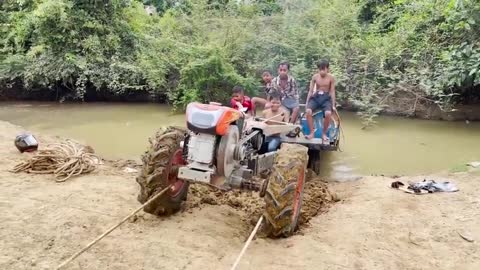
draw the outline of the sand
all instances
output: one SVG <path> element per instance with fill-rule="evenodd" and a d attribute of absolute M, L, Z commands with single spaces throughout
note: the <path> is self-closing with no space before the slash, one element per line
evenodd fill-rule
<path fill-rule="evenodd" d="M 442 174 L 427 176 L 433 179 L 448 178 L 460 188 L 460 192 L 417 196 L 390 189 L 389 184 L 393 181 L 422 180 L 425 176 L 395 178 L 367 176 L 355 182 L 333 183 L 326 184 L 314 176 L 306 185 L 306 202 L 302 215 L 302 226 L 297 234 L 287 239 L 256 239 L 246 253 L 238 269 L 480 269 L 480 192 L 478 188 L 480 177 L 478 172 L 455 174 Z M 13 139 L 22 128 L 0 121 L 0 210 L 3 215 L 0 225 L 0 269 L 52 269 L 140 205 L 135 199 L 138 191 L 134 173 L 125 172 L 124 167 L 135 167 L 129 162 L 106 162 L 95 172 L 57 184 L 51 175 L 14 174 L 7 171 L 28 154 L 20 154 L 13 145 Z M 191 190 L 184 210 L 174 216 L 162 218 L 142 213 L 119 228 L 73 262 L 65 269 L 229 269 L 241 249 L 254 221 L 261 211 L 262 203 L 255 194 L 233 192 L 228 194 L 213 192 L 207 187 L 195 185 Z M 54 137 L 38 136 L 41 143 L 59 139 Z M 474 240 L 469 242 L 460 237 L 459 233 Z M 329 196 L 328 188 L 335 197 Z"/>

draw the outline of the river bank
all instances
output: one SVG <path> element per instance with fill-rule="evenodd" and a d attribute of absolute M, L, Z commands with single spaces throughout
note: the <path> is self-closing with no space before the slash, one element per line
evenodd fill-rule
<path fill-rule="evenodd" d="M 480 265 L 480 220 L 478 210 L 480 206 L 479 172 L 472 171 L 454 174 L 442 173 L 426 176 L 422 175 L 397 179 L 367 176 L 356 182 L 328 183 L 329 189 L 336 193 L 341 200 L 311 219 L 297 235 L 285 240 L 256 239 L 247 252 L 238 269 L 378 269 L 478 269 Z M 85 245 L 132 210 L 137 207 L 135 175 L 124 170 L 122 165 L 106 162 L 95 172 L 58 184 L 48 175 L 13 174 L 8 170 L 25 157 L 14 148 L 12 138 L 24 129 L 0 120 L 0 158 L 4 161 L 0 165 L 0 210 L 4 213 L 0 231 L 3 244 L 0 248 L 0 269 L 51 269 Z M 248 212 L 228 205 L 200 204 L 168 218 L 159 218 L 143 213 L 122 226 L 72 263 L 67 269 L 229 269 L 251 228 L 248 218 Z M 390 189 L 390 181 L 422 180 L 425 176 L 429 179 L 449 179 L 460 188 L 460 192 L 417 196 Z M 40 134 L 39 139 L 43 142 L 58 140 L 55 136 Z M 471 237 L 475 242 L 466 242 L 458 233 Z"/>

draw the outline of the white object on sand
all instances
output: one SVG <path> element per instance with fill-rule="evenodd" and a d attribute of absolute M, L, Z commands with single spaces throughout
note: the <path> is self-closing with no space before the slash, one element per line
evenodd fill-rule
<path fill-rule="evenodd" d="M 134 173 L 138 172 L 138 170 L 133 168 L 127 167 L 125 167 L 124 172 L 130 173 Z"/>
<path fill-rule="evenodd" d="M 480 168 L 480 161 L 472 161 L 474 162 L 467 163 L 467 165 L 472 167 L 475 168 Z"/>

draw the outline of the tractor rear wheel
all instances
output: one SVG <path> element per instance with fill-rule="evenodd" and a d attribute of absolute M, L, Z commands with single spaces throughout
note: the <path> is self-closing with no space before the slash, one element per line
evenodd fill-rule
<path fill-rule="evenodd" d="M 290 236 L 295 230 L 298 224 L 302 203 L 308 157 L 308 149 L 304 146 L 293 144 L 285 144 L 285 142 L 277 153 L 271 173 L 268 178 L 268 185 L 264 197 L 266 205 L 264 213 L 264 222 L 263 226 L 264 232 L 267 236 L 271 237 Z"/>
<path fill-rule="evenodd" d="M 142 157 L 142 168 L 140 173 L 136 180 L 140 187 L 140 192 L 137 198 L 139 202 L 143 204 L 156 194 L 171 184 L 170 190 L 143 208 L 145 212 L 156 215 L 169 215 L 179 210 L 183 201 L 185 201 L 188 191 L 188 182 L 178 179 L 177 175 L 179 167 L 185 164 L 183 157 L 183 151 L 179 143 L 184 140 L 186 131 L 184 129 L 176 127 L 168 127 L 158 131 L 153 138 L 149 139 L 150 144 L 149 148 Z"/>

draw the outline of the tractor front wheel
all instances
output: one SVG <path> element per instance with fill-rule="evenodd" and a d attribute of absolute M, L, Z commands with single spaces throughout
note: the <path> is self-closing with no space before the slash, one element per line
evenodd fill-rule
<path fill-rule="evenodd" d="M 306 172 L 306 168 L 308 161 L 308 149 L 304 146 L 293 144 L 285 144 L 285 142 L 277 153 L 271 173 L 268 178 L 268 185 L 264 197 L 266 205 L 264 213 L 264 222 L 263 226 L 264 232 L 267 236 L 272 237 L 289 236 L 293 234 L 297 227 L 301 209 L 303 197 Z"/>
<path fill-rule="evenodd" d="M 171 184 L 170 190 L 143 208 L 145 212 L 156 215 L 169 215 L 179 210 L 188 193 L 188 182 L 177 178 L 179 166 L 185 165 L 183 158 L 183 152 L 180 146 L 180 142 L 184 140 L 186 131 L 184 129 L 175 127 L 168 127 L 157 132 L 154 137 L 150 139 L 150 147 L 142 157 L 142 168 L 140 173 L 136 180 L 140 187 L 140 192 L 137 198 L 140 203 L 144 203 L 156 194 Z"/>

